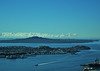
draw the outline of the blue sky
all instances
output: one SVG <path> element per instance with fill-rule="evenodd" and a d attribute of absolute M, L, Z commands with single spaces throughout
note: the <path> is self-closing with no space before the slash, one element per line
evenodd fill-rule
<path fill-rule="evenodd" d="M 100 4 L 100 0 L 0 0 L 0 32 L 2 37 L 3 37 L 2 33 L 5 32 L 10 33 L 8 32 L 15 33 L 31 33 L 29 32 L 36 33 L 45 34 L 54 35 L 69 34 L 67 33 L 78 34 L 69 38 L 100 38 Z M 68 38 L 64 36 L 63 36 L 62 38 Z"/>

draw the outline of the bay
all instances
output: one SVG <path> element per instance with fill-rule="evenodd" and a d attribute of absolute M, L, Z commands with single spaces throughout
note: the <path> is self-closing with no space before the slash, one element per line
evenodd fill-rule
<path fill-rule="evenodd" d="M 0 46 L 25 46 L 32 47 L 45 46 L 56 47 L 54 48 L 59 47 L 69 47 L 79 45 L 83 45 L 88 46 L 92 49 L 91 50 L 87 50 L 79 52 L 77 55 L 66 54 L 50 55 L 38 55 L 35 57 L 29 57 L 25 59 L 17 59 L 11 60 L 13 59 L 7 59 L 1 58 L 0 61 L 0 71 L 83 71 L 80 69 L 84 68 L 79 65 L 82 64 L 91 62 L 95 62 L 94 61 L 96 57 L 100 59 L 100 40 L 99 42 L 85 43 L 63 43 L 57 44 L 59 43 L 49 43 L 51 44 L 47 43 L 0 43 Z M 40 66 L 35 66 L 35 64 L 37 64 Z"/>

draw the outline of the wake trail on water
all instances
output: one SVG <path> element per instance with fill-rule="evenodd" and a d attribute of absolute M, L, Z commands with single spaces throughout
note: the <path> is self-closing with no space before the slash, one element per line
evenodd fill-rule
<path fill-rule="evenodd" d="M 38 64 L 39 66 L 44 65 L 57 63 L 68 62 L 72 60 L 64 60 L 60 59 L 60 60 L 48 62 Z"/>
<path fill-rule="evenodd" d="M 51 61 L 53 62 L 41 63 L 37 65 L 44 65 L 56 63 L 59 61 Z"/>
<path fill-rule="evenodd" d="M 43 63 L 38 64 L 39 66 L 44 65 L 50 64 L 59 63 L 65 62 L 65 59 L 64 61 L 60 60 L 58 61 L 54 61 Z M 66 60 L 69 61 L 71 60 Z"/>

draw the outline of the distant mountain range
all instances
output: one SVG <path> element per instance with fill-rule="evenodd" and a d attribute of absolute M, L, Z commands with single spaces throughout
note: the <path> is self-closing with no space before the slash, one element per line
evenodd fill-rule
<path fill-rule="evenodd" d="M 17 39 L 7 40 L 0 40 L 0 43 L 84 43 L 97 41 L 99 40 L 95 40 L 81 39 L 54 39 L 44 38 L 35 36 L 33 37 L 25 38 L 21 39 Z"/>

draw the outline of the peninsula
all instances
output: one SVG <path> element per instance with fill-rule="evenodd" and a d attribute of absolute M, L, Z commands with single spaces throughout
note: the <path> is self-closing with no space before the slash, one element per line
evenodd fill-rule
<path fill-rule="evenodd" d="M 12 46 L 4 47 L 0 47 L 0 58 L 14 59 L 21 58 L 25 58 L 29 56 L 40 55 L 44 55 L 57 54 L 74 54 L 80 51 L 81 50 L 89 50 L 90 48 L 91 47 L 83 46 L 78 46 L 80 45 L 72 47 L 66 48 L 52 48 L 48 46 L 42 46 L 33 48 L 33 47 L 18 46 Z"/>

